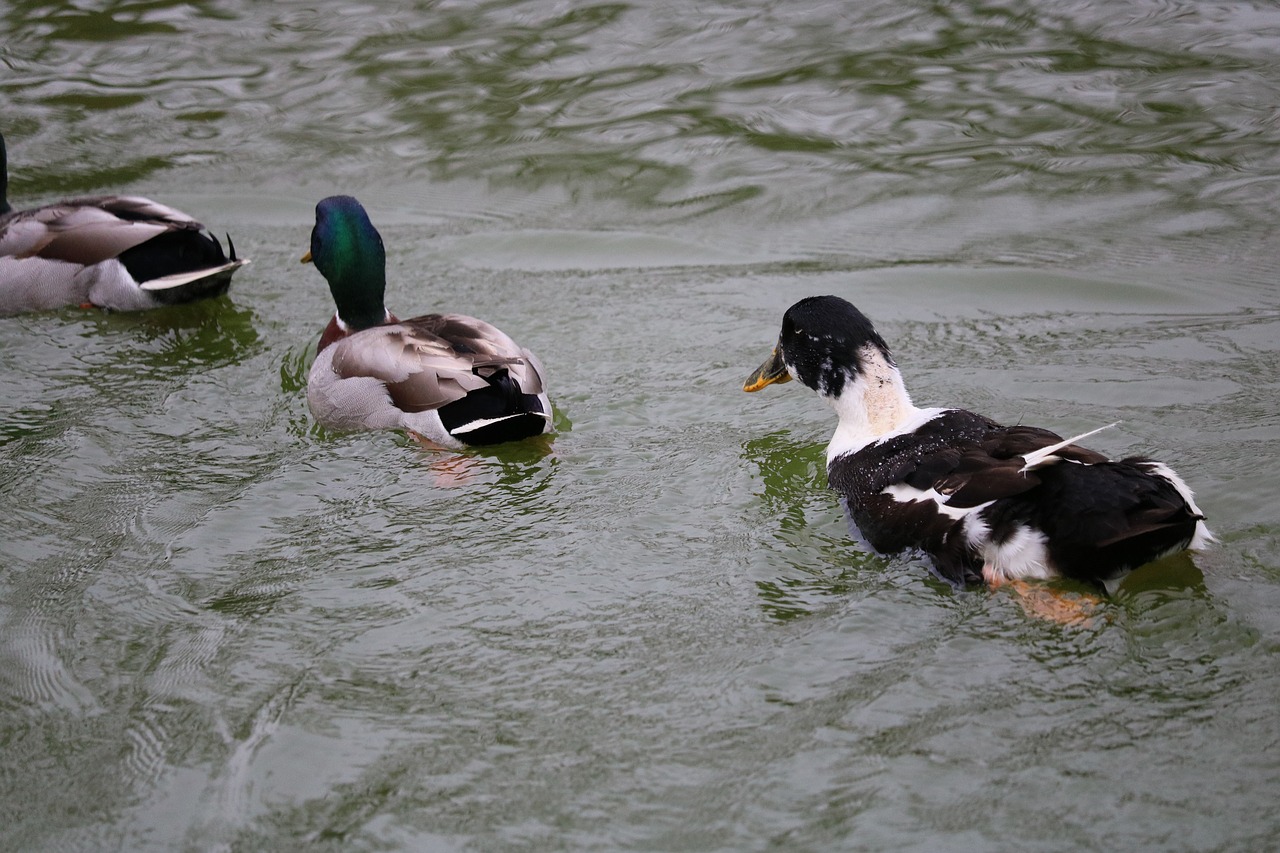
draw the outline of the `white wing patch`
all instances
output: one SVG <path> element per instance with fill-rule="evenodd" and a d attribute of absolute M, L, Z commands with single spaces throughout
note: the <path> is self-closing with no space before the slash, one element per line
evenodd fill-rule
<path fill-rule="evenodd" d="M 899 503 L 911 503 L 919 501 L 925 501 L 932 502 L 939 513 L 956 520 L 964 518 L 970 514 L 990 504 L 985 503 L 978 506 L 968 507 L 952 507 L 947 504 L 950 496 L 941 494 L 934 488 L 922 490 L 904 483 L 897 483 L 886 487 L 882 490 L 882 494 L 887 494 Z"/>

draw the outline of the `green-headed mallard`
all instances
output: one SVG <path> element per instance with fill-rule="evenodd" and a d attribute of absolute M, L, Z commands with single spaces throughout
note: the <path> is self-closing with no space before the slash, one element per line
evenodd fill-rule
<path fill-rule="evenodd" d="M 322 335 L 308 379 L 307 396 L 311 410 L 320 423 L 336 429 L 402 429 L 447 448 L 494 444 L 534 436 L 550 430 L 551 407 L 544 388 L 543 369 L 534 355 L 491 324 L 462 314 L 431 314 L 400 321 L 384 308 L 385 251 L 382 239 L 360 203 L 350 196 L 333 196 L 318 202 L 310 250 L 301 260 L 314 263 L 327 280 L 337 309 Z"/>
<path fill-rule="evenodd" d="M 139 310 L 221 295 L 228 289 L 233 272 L 249 260 L 236 258 L 228 236 L 230 258 L 199 222 L 179 211 L 146 198 L 114 195 L 71 199 L 24 210 L 12 210 L 7 200 L 7 161 L 4 139 L 0 134 L 0 316 L 72 305 L 89 305 L 118 310 Z"/>
<path fill-rule="evenodd" d="M 842 495 L 851 519 L 872 547 L 885 554 L 917 549 L 929 555 L 940 575 L 956 584 L 981 579 L 994 587 L 1011 580 L 1068 577 L 1112 590 L 1131 569 L 1186 549 L 1201 549 L 1213 539 L 1186 483 L 1166 465 L 1140 456 L 1115 461 L 1075 443 L 1099 430 L 1066 440 L 1047 430 L 1022 426 L 1004 426 L 973 412 L 950 408 L 919 409 L 912 403 L 886 344 L 864 314 L 842 298 L 827 296 L 806 298 L 787 310 L 773 354 L 748 379 L 743 390 L 750 391 L 795 378 L 831 403 L 840 421 L 828 448 L 828 485 Z"/>

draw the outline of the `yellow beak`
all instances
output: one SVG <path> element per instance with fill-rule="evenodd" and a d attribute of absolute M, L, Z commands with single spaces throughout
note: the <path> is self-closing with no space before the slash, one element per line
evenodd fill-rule
<path fill-rule="evenodd" d="M 312 253 L 308 250 L 301 259 L 301 263 L 312 263 Z"/>
<path fill-rule="evenodd" d="M 745 392 L 754 392 L 772 384 L 780 384 L 790 381 L 791 377 L 778 353 L 776 346 L 768 359 L 750 375 L 742 387 Z"/>

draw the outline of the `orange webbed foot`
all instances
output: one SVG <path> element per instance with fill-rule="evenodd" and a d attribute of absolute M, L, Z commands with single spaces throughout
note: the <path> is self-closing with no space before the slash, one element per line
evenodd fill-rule
<path fill-rule="evenodd" d="M 1053 622 L 1064 626 L 1090 628 L 1094 626 L 1097 613 L 1103 602 L 1101 597 L 1089 594 L 1059 590 L 1022 580 L 1006 580 L 989 565 L 983 565 L 983 577 L 989 587 L 994 590 L 1006 586 L 1011 588 L 1019 605 L 1028 616 Z"/>
<path fill-rule="evenodd" d="M 434 454 L 428 463 L 436 486 L 444 488 L 464 486 L 473 479 L 480 462 L 471 456 L 460 454 L 433 441 L 411 430 L 407 430 L 408 437 L 425 450 Z"/>

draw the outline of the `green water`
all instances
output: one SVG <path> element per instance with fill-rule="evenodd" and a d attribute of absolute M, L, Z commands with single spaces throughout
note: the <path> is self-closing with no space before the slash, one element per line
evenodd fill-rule
<path fill-rule="evenodd" d="M 424 3 L 411 7 L 244 2 L 63 5 L 20 1 L 0 6 L 0 127 L 8 141 L 15 204 L 118 189 L 152 196 L 194 213 L 251 259 L 225 299 L 134 316 L 68 311 L 0 319 L 0 848 L 16 850 L 1263 850 L 1280 844 L 1280 543 L 1273 496 L 1280 477 L 1278 231 L 1280 200 L 1280 11 L 1242 3 L 688 3 L 583 5 L 548 2 Z M 745 396 L 740 383 L 768 352 L 786 306 L 814 292 L 845 295 L 878 322 L 919 405 L 954 404 L 1071 433 L 1122 420 L 1091 443 L 1111 454 L 1156 454 L 1192 484 L 1221 545 L 1130 579 L 1091 628 L 1064 628 L 1029 617 L 1008 594 L 946 589 L 915 559 L 868 556 L 851 540 L 821 467 L 832 414 L 795 384 Z M 317 199 L 341 191 L 362 199 L 389 246 L 389 307 L 402 316 L 445 309 L 485 316 L 541 355 L 561 430 L 550 447 L 510 446 L 471 455 L 428 454 L 397 435 L 335 435 L 315 428 L 302 397 L 307 364 L 333 304 L 315 268 L 301 265 Z"/>

